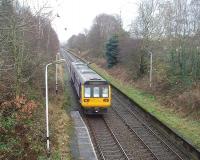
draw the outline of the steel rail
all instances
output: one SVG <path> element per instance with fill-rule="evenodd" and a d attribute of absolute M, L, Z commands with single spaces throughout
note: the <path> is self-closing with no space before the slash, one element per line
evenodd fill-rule
<path fill-rule="evenodd" d="M 101 146 L 98 144 L 96 134 L 95 136 L 95 132 L 90 123 L 88 119 L 86 117 L 86 119 L 88 123 L 86 124 L 88 124 L 90 129 L 91 129 L 91 132 L 94 138 L 95 143 L 97 146 L 98 150 L 100 153 L 100 157 L 104 160 L 106 160 L 103 153 Z"/>
<path fill-rule="evenodd" d="M 120 149 L 125 156 L 127 160 L 129 160 L 129 159 L 125 151 L 121 145 L 119 141 L 116 136 L 112 130 L 109 126 L 106 120 L 103 118 L 103 120 L 105 123 L 108 129 L 115 140 L 120 148 Z"/>
<path fill-rule="evenodd" d="M 117 110 L 112 107 L 112 109 L 121 119 L 124 123 L 131 131 L 132 132 L 137 136 L 142 143 L 150 152 L 156 160 L 159 160 L 157 157 L 152 151 L 145 143 L 137 133 L 131 128 L 129 124 L 127 124 L 125 118 L 124 118 L 116 111 Z"/>
<path fill-rule="evenodd" d="M 149 126 L 148 128 L 148 125 L 139 118 L 133 111 L 122 102 L 123 101 L 119 99 L 121 98 L 115 94 L 115 96 L 118 98 L 115 98 L 118 102 L 126 108 L 138 121 L 143 124 L 143 126 L 147 129 L 159 140 L 167 147 L 168 147 L 169 150 L 176 155 L 179 159 L 183 160 L 182 156 L 181 158 L 180 155 L 176 152 L 162 139 L 158 136 L 156 134 Z"/>
<path fill-rule="evenodd" d="M 113 139 L 114 140 L 121 151 L 125 158 L 125 159 L 130 160 L 127 155 L 125 151 L 119 141 L 116 136 L 112 130 L 109 126 L 106 120 L 102 117 L 103 122 L 104 122 L 106 127 L 111 135 Z M 100 148 L 100 156 L 103 157 L 103 160 L 106 160 L 105 156 L 102 150 L 102 148 L 98 143 L 97 137 L 96 137 L 94 129 L 90 123 L 88 119 L 87 119 L 89 126 L 89 127 L 91 130 L 95 140 L 95 143 L 99 146 L 97 146 L 99 150 Z"/>

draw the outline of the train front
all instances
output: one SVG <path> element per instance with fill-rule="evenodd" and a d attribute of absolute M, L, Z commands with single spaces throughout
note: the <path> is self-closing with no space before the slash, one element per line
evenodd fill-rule
<path fill-rule="evenodd" d="M 85 113 L 88 114 L 99 114 L 106 113 L 108 108 L 111 106 L 111 88 L 107 81 L 89 81 L 84 83 L 81 88 L 82 90 L 82 96 L 81 103 Z"/>

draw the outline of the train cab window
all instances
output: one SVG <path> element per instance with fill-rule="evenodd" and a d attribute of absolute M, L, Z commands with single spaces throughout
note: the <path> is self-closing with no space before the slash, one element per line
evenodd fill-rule
<path fill-rule="evenodd" d="M 102 87 L 102 97 L 107 98 L 108 96 L 108 87 Z"/>
<path fill-rule="evenodd" d="M 93 90 L 93 97 L 100 97 L 100 91 L 99 87 L 94 87 Z"/>
<path fill-rule="evenodd" d="M 84 91 L 85 93 L 84 94 L 85 98 L 87 98 L 91 97 L 91 88 L 89 87 L 85 87 Z"/>

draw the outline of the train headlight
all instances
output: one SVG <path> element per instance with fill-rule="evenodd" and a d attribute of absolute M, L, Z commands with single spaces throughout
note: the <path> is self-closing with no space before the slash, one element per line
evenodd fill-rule
<path fill-rule="evenodd" d="M 89 102 L 89 99 L 84 99 L 84 102 Z"/>
<path fill-rule="evenodd" d="M 103 99 L 103 102 L 109 102 L 109 99 Z"/>

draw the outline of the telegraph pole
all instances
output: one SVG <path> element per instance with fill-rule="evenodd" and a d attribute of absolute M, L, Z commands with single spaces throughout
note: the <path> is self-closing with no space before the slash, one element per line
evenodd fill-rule
<path fill-rule="evenodd" d="M 150 76 L 149 74 L 150 80 L 150 87 L 152 87 L 152 75 L 153 65 L 152 67 L 153 63 L 152 65 L 153 61 L 153 56 L 152 52 L 148 52 L 150 53 Z"/>

